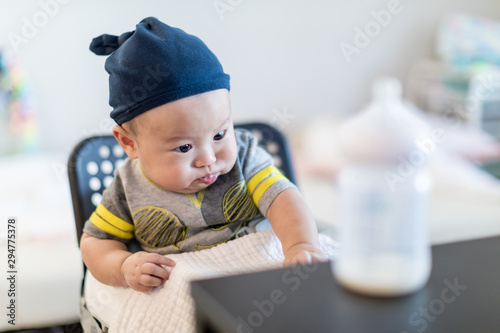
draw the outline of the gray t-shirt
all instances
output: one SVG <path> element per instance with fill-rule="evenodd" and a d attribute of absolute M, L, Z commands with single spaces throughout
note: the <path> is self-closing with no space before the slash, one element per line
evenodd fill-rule
<path fill-rule="evenodd" d="M 123 166 L 116 170 L 114 180 L 104 192 L 102 200 L 85 225 L 84 232 L 92 236 L 103 239 L 115 239 L 125 243 L 135 237 L 139 242 L 144 250 L 163 254 L 193 251 L 211 247 L 230 240 L 250 222 L 264 219 L 269 207 L 278 194 L 284 190 L 294 186 L 273 164 L 273 158 L 263 149 L 257 146 L 257 139 L 245 130 L 235 130 L 238 152 L 237 161 L 231 171 L 224 175 L 219 176 L 215 183 L 203 190 L 193 194 L 183 194 L 165 190 L 151 183 L 143 173 L 138 160 L 127 159 Z"/>

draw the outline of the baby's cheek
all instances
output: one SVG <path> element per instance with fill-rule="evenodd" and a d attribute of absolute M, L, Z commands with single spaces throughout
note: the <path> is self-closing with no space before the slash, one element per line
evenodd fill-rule
<path fill-rule="evenodd" d="M 227 145 L 220 153 L 220 161 L 224 163 L 227 169 L 231 169 L 235 163 L 236 162 L 237 154 L 237 149 L 235 141 L 233 145 L 233 143 Z"/>
<path fill-rule="evenodd" d="M 168 173 L 168 177 L 170 181 L 175 183 L 180 184 L 187 182 L 190 177 L 189 178 L 190 172 L 190 168 L 187 166 L 178 166 L 178 167 L 171 169 Z"/>

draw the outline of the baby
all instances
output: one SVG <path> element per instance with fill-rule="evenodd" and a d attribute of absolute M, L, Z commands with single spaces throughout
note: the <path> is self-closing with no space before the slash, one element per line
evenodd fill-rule
<path fill-rule="evenodd" d="M 150 17 L 141 21 L 133 32 L 128 32 L 119 36 L 103 35 L 93 39 L 90 49 L 98 55 L 109 55 L 105 67 L 109 74 L 111 117 L 118 123 L 113 129 L 114 136 L 130 158 L 117 170 L 113 181 L 103 194 L 103 199 L 85 225 L 81 243 L 81 251 L 84 262 L 95 278 L 106 285 L 128 287 L 138 291 L 149 292 L 168 278 L 170 269 L 176 263 L 163 255 L 205 249 L 253 231 L 256 223 L 267 219 L 281 242 L 286 264 L 304 264 L 323 259 L 319 244 L 316 225 L 310 212 L 296 188 L 272 163 L 272 157 L 257 145 L 257 141 L 249 132 L 233 129 L 229 96 L 229 78 L 215 56 L 201 40 L 178 29 L 166 25 L 155 18 Z M 135 237 L 144 250 L 132 254 L 127 247 L 127 243 Z"/>

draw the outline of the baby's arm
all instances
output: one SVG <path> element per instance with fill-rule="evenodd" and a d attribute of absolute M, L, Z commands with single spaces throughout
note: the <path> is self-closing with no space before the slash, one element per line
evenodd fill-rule
<path fill-rule="evenodd" d="M 169 271 L 161 265 L 173 267 L 176 264 L 170 259 L 158 254 L 145 252 L 141 251 L 133 254 L 127 250 L 126 245 L 116 240 L 104 239 L 97 238 L 84 233 L 81 239 L 80 246 L 83 260 L 88 268 L 96 279 L 102 283 L 113 286 L 122 287 L 130 287 L 135 290 L 143 292 L 149 292 L 159 285 L 169 277 Z"/>
<path fill-rule="evenodd" d="M 317 228 L 311 212 L 298 191 L 294 188 L 289 188 L 280 193 L 272 203 L 267 212 L 267 219 L 270 221 L 274 231 L 282 244 L 283 250 L 285 257 L 285 264 L 307 264 L 313 261 L 320 261 L 325 259 L 320 249 Z"/>

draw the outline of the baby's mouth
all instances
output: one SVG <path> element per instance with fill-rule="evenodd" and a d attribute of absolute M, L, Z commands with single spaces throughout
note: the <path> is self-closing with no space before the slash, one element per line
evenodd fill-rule
<path fill-rule="evenodd" d="M 215 182 L 216 181 L 219 174 L 220 173 L 213 173 L 215 174 L 210 174 L 203 177 L 199 178 L 200 182 L 204 183 L 205 184 L 209 185 Z"/>

